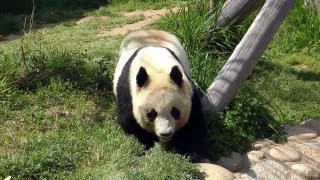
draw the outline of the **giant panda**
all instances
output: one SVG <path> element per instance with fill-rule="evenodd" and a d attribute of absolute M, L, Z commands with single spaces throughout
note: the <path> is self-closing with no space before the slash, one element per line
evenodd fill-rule
<path fill-rule="evenodd" d="M 118 122 L 123 130 L 127 133 L 133 135 L 148 149 L 153 146 L 156 141 L 162 141 L 168 149 L 183 155 L 187 155 L 192 162 L 196 162 L 206 157 L 207 153 L 206 144 L 207 128 L 202 112 L 200 99 L 196 92 L 191 79 L 191 72 L 186 53 L 176 36 L 164 31 L 158 30 L 139 30 L 131 33 L 125 37 L 121 44 L 119 60 L 116 67 L 113 81 L 114 93 L 116 97 L 116 109 Z"/>

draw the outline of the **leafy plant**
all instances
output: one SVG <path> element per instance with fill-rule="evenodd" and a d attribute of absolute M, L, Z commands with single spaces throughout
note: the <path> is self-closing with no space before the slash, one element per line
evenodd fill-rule
<path fill-rule="evenodd" d="M 232 151 L 242 152 L 249 149 L 254 141 L 257 139 L 270 138 L 277 141 L 284 141 L 284 135 L 282 130 L 280 127 L 280 120 L 274 118 L 270 109 L 272 109 L 264 99 L 260 96 L 254 95 L 248 88 L 244 88 L 239 93 L 232 104 L 228 107 L 226 111 L 210 115 L 209 122 L 209 137 L 212 143 L 211 154 L 213 158 L 228 154 Z"/>

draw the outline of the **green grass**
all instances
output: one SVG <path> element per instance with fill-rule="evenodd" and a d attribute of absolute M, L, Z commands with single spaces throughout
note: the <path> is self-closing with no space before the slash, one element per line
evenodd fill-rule
<path fill-rule="evenodd" d="M 197 170 L 196 166 L 187 162 L 185 157 L 164 151 L 160 143 L 146 153 L 135 138 L 125 135 L 115 121 L 115 105 L 112 90 L 112 77 L 117 59 L 119 46 L 123 36 L 106 37 L 97 35 L 107 30 L 144 19 L 140 14 L 129 18 L 122 16 L 120 12 L 141 9 L 181 6 L 189 6 L 188 12 L 183 9 L 177 14 L 169 14 L 151 27 L 168 30 L 178 36 L 187 50 L 195 81 L 201 90 L 205 90 L 228 58 L 252 21 L 252 17 L 238 26 L 212 30 L 208 33 L 203 33 L 215 23 L 216 17 L 207 14 L 208 4 L 179 1 L 130 0 L 126 5 L 121 1 L 112 1 L 108 4 L 93 8 L 84 7 L 80 14 L 70 10 L 71 17 L 94 16 L 93 20 L 80 24 L 64 19 L 66 14 L 58 15 L 64 20 L 55 26 L 36 30 L 16 40 L 0 44 L 0 178 L 11 176 L 15 179 L 126 179 L 203 179 L 203 175 Z M 291 12 L 248 80 L 226 112 L 208 115 L 211 146 L 211 158 L 216 159 L 232 150 L 242 152 L 248 148 L 255 139 L 267 137 L 279 140 L 283 137 L 280 128 L 280 124 L 297 124 L 307 119 L 320 117 L 320 83 L 319 28 L 319 22 L 312 11 L 303 9 L 299 0 Z M 107 19 L 99 18 L 107 15 Z"/>
<path fill-rule="evenodd" d="M 14 41 L 4 43 L 0 45 L 0 135 L 0 178 L 11 176 L 16 179 L 102 179 L 110 177 L 121 179 L 149 179 L 154 176 L 160 179 L 202 179 L 203 175 L 197 169 L 195 165 L 188 163 L 184 157 L 164 151 L 159 144 L 147 153 L 135 138 L 125 135 L 115 121 L 115 106 L 112 91 L 112 77 L 122 36 L 108 37 L 98 37 L 99 32 L 139 21 L 146 18 L 140 15 L 129 17 L 123 17 L 117 10 L 107 10 L 109 14 L 93 11 L 87 13 L 97 18 L 79 25 L 73 22 L 65 22 L 51 28 L 46 28 L 32 32 Z M 107 20 L 99 19 L 98 16 L 110 15 Z M 113 5 L 113 9 L 127 7 L 123 5 Z"/>

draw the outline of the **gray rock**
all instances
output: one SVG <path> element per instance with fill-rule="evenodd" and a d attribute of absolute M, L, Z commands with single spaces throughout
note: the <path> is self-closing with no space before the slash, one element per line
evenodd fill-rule
<path fill-rule="evenodd" d="M 266 160 L 258 163 L 253 167 L 245 174 L 241 177 L 246 177 L 247 175 L 247 179 L 251 179 L 268 180 L 290 179 L 301 180 L 305 179 L 304 178 L 292 171 L 286 166 L 282 163 L 272 160 Z"/>
<path fill-rule="evenodd" d="M 237 171 L 241 170 L 242 168 L 242 163 L 243 159 L 241 154 L 234 152 L 233 151 L 231 157 L 224 157 L 220 158 L 218 162 L 216 163 L 219 165 L 229 170 L 234 172 Z"/>
<path fill-rule="evenodd" d="M 293 170 L 302 176 L 307 178 L 310 179 L 316 179 L 320 178 L 320 172 L 314 167 L 309 165 L 298 163 L 300 164 L 295 164 L 291 165 L 291 169 Z"/>
<path fill-rule="evenodd" d="M 274 158 L 279 160 L 283 162 L 296 162 L 301 160 L 301 158 L 298 152 L 293 149 L 289 147 L 286 147 L 282 145 L 279 145 L 275 147 L 271 149 L 270 148 L 269 154 Z"/>
<path fill-rule="evenodd" d="M 259 140 L 255 142 L 252 148 L 254 150 L 260 150 L 269 146 L 272 145 L 277 144 L 271 140 L 267 139 L 262 139 L 264 140 Z"/>
<path fill-rule="evenodd" d="M 317 135 L 316 131 L 313 130 L 308 128 L 296 126 L 285 125 L 284 127 L 284 131 L 288 134 L 286 136 L 289 142 L 290 141 L 294 141 L 305 140 L 312 139 L 317 137 Z"/>
<path fill-rule="evenodd" d="M 205 172 L 207 176 L 206 179 L 207 180 L 231 180 L 235 178 L 235 176 L 228 170 L 220 166 L 212 164 L 206 163 L 198 163 L 198 169 L 199 167 L 200 171 Z"/>
<path fill-rule="evenodd" d="M 314 120 L 309 120 L 303 123 L 301 126 L 311 129 L 317 132 L 318 135 L 320 135 L 320 119 L 312 119 Z"/>

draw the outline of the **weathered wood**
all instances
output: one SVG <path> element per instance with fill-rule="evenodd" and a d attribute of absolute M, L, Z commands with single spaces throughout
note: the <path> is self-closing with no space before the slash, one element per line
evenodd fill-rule
<path fill-rule="evenodd" d="M 221 10 L 218 21 L 217 27 L 223 27 L 230 24 L 232 22 L 239 22 L 246 18 L 249 15 L 255 10 L 260 7 L 265 3 L 265 0 L 227 0 L 224 4 Z"/>
<path fill-rule="evenodd" d="M 213 10 L 215 8 L 216 4 L 216 0 L 210 0 L 210 10 Z"/>
<path fill-rule="evenodd" d="M 220 112 L 226 109 L 224 108 L 229 105 L 244 82 L 250 74 L 265 50 L 271 41 L 279 27 L 287 15 L 293 4 L 293 0 L 267 0 L 259 13 L 243 38 L 235 49 L 233 53 L 207 90 L 206 96 L 203 97 L 202 101 L 203 107 L 205 112 Z"/>

